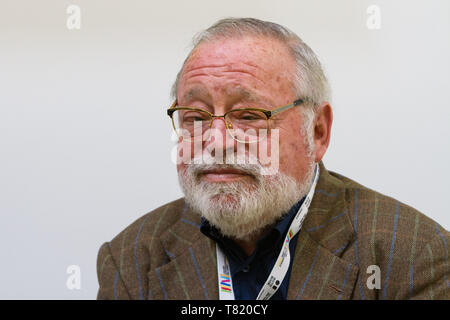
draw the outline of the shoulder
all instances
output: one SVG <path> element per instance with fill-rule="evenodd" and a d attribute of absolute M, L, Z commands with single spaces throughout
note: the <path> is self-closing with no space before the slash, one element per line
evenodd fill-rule
<path fill-rule="evenodd" d="M 102 263 L 100 257 L 111 255 L 111 261 L 112 259 L 120 270 L 125 266 L 130 266 L 137 263 L 143 266 L 158 265 L 165 256 L 164 252 L 160 244 L 159 237 L 180 219 L 181 216 L 186 209 L 184 198 L 181 198 L 161 206 L 143 215 L 126 227 L 112 239 L 102 245 L 99 251 L 98 263 Z"/>
<path fill-rule="evenodd" d="M 353 180 L 334 172 L 329 172 L 330 176 L 337 181 L 340 186 L 348 216 L 353 228 L 353 241 L 343 256 L 350 261 L 354 261 L 362 271 L 355 294 L 356 298 L 410 299 L 448 298 L 450 281 L 448 254 L 450 242 L 450 233 L 435 221 L 416 209 L 394 198 L 368 188 Z M 364 284 L 369 276 L 365 274 L 367 267 L 377 265 L 381 271 L 381 290 L 377 292 L 368 289 Z"/>
<path fill-rule="evenodd" d="M 135 254 L 137 250 L 141 251 L 144 250 L 149 252 L 157 249 L 159 243 L 158 238 L 168 229 L 178 221 L 183 213 L 187 208 L 183 197 L 179 199 L 161 206 L 145 214 L 133 222 L 110 241 L 109 245 L 112 253 L 121 254 L 125 251 Z"/>
<path fill-rule="evenodd" d="M 334 172 L 328 172 L 342 182 L 345 202 L 347 207 L 348 215 L 353 226 L 354 235 L 357 242 L 359 261 L 365 261 L 369 264 L 392 263 L 396 262 L 397 266 L 404 268 L 411 267 L 406 261 L 414 261 L 418 255 L 426 253 L 428 246 L 434 248 L 439 247 L 439 254 L 448 262 L 448 244 L 450 233 L 437 222 L 418 210 L 396 199 L 369 188 L 353 180 Z"/>
<path fill-rule="evenodd" d="M 383 193 L 376 191 L 340 174 L 330 171 L 330 175 L 334 176 L 342 182 L 344 186 L 345 198 L 355 231 L 363 236 L 375 233 L 380 234 L 391 234 L 395 232 L 398 236 L 406 235 L 411 241 L 415 236 L 417 241 L 428 242 L 436 235 L 437 231 L 447 232 L 435 221 L 411 206 Z"/>
<path fill-rule="evenodd" d="M 137 219 L 129 225 L 127 227 L 111 240 L 111 246 L 116 245 L 122 242 L 126 234 L 129 239 L 133 239 L 140 241 L 144 241 L 149 240 L 153 237 L 158 237 L 169 227 L 177 222 L 185 209 L 185 202 L 184 197 L 161 206 L 145 214 Z"/>
<path fill-rule="evenodd" d="M 148 289 L 145 274 L 153 267 L 162 265 L 167 257 L 159 239 L 161 235 L 179 221 L 181 216 L 186 209 L 184 198 L 181 198 L 160 207 L 142 216 L 134 221 L 112 239 L 101 246 L 97 258 L 97 270 L 100 287 L 98 296 L 106 299 L 111 298 L 143 298 Z"/>

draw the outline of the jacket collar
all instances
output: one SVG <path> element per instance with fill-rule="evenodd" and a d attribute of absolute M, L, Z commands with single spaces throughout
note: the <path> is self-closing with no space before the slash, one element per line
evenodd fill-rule
<path fill-rule="evenodd" d="M 334 173 L 328 171 L 325 167 L 322 161 L 319 163 L 320 171 L 319 179 L 309 210 L 302 228 L 302 230 L 308 233 L 312 239 L 335 255 L 340 257 L 353 238 L 354 234 L 348 207 L 345 198 L 345 186 L 343 182 L 336 177 Z"/>
<path fill-rule="evenodd" d="M 320 170 L 319 180 L 307 215 L 300 231 L 294 258 L 288 292 L 288 299 L 347 299 L 351 296 L 359 270 L 358 266 L 342 258 L 342 255 L 352 242 L 354 233 L 346 200 L 346 191 L 344 183 L 336 177 L 336 173 L 328 172 L 321 160 L 319 164 Z"/>

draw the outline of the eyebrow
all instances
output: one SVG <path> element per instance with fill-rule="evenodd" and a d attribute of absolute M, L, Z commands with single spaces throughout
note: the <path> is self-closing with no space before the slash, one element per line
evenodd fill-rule
<path fill-rule="evenodd" d="M 192 88 L 186 93 L 181 97 L 183 101 L 185 100 L 190 101 L 192 98 L 197 97 L 205 97 L 209 99 L 211 98 L 211 96 L 207 90 L 205 88 L 201 87 L 196 87 Z"/>
<path fill-rule="evenodd" d="M 238 97 L 247 101 L 252 102 L 261 102 L 261 100 L 264 100 L 259 95 L 240 86 L 236 86 L 238 87 L 227 88 L 226 91 L 227 95 L 231 96 L 232 97 Z"/>
<path fill-rule="evenodd" d="M 265 99 L 259 95 L 241 86 L 236 86 L 234 87 L 229 87 L 224 90 L 226 94 L 230 100 L 238 100 L 236 99 L 243 100 L 248 102 L 252 102 L 263 103 L 269 105 Z M 211 96 L 207 89 L 203 87 L 193 87 L 181 97 L 183 101 L 190 101 L 193 99 L 201 97 L 211 100 Z"/>

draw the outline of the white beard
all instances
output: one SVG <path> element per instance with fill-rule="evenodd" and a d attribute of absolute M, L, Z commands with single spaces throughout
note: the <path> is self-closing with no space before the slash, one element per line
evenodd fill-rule
<path fill-rule="evenodd" d="M 186 169 L 178 173 L 179 181 L 187 202 L 194 211 L 198 213 L 225 236 L 241 240 L 249 240 L 266 228 L 272 225 L 285 214 L 302 198 L 309 192 L 314 172 L 315 163 L 312 159 L 303 183 L 299 184 L 292 178 L 280 172 L 270 175 L 262 174 L 264 168 L 259 163 L 255 164 L 189 164 Z M 241 170 L 251 175 L 251 177 L 238 182 L 205 182 L 199 178 L 200 173 L 205 170 L 215 169 L 216 168 L 232 168 Z M 202 158 L 205 162 L 205 154 Z"/>

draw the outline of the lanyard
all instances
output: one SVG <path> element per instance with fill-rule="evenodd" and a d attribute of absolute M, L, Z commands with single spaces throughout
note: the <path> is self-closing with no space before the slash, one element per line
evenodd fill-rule
<path fill-rule="evenodd" d="M 259 293 L 256 299 L 259 300 L 269 300 L 278 289 L 280 286 L 286 274 L 290 264 L 290 254 L 289 245 L 290 241 L 299 231 L 302 225 L 308 211 L 315 189 L 319 176 L 319 167 L 316 163 L 315 174 L 312 185 L 303 203 L 294 218 L 287 233 L 281 250 L 271 272 Z M 219 295 L 220 300 L 235 300 L 233 289 L 230 267 L 226 256 L 216 243 L 218 279 Z"/>

